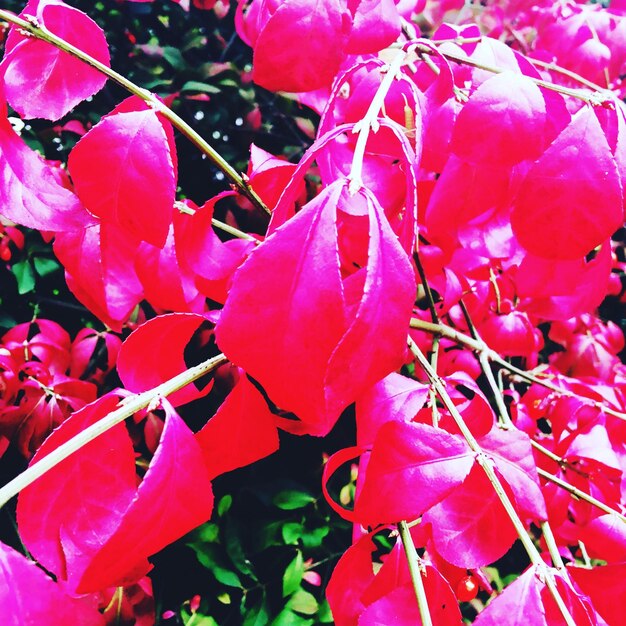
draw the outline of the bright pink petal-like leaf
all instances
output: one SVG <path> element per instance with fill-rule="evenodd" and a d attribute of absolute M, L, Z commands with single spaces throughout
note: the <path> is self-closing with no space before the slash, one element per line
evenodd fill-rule
<path fill-rule="evenodd" d="M 131 502 L 136 490 L 136 478 L 133 448 L 124 425 L 120 424 L 85 446 L 21 492 L 18 501 L 17 515 L 20 537 L 33 556 L 60 579 L 67 580 L 74 587 L 90 560 L 115 531 L 124 512 Z M 33 464 L 118 406 L 118 396 L 108 395 L 72 415 L 45 441 L 33 459 Z"/>
<path fill-rule="evenodd" d="M 138 278 L 143 286 L 145 299 L 155 308 L 181 312 L 189 311 L 199 313 L 205 311 L 205 297 L 198 290 L 195 284 L 195 275 L 183 258 L 178 253 L 178 248 L 190 224 L 191 216 L 175 211 L 173 223 L 170 227 L 167 239 L 162 249 L 143 241 L 139 247 L 135 265 Z"/>
<path fill-rule="evenodd" d="M 585 545 L 591 558 L 597 558 L 605 560 L 611 563 L 626 561 L 626 526 L 620 519 L 613 515 L 609 514 L 603 514 L 593 520 L 584 526 L 579 528 L 579 533 L 578 537 Z"/>
<path fill-rule="evenodd" d="M 175 240 L 177 257 L 182 264 L 188 266 L 191 273 L 195 274 L 196 287 L 205 295 L 216 301 L 225 302 L 227 287 L 234 272 L 255 246 L 254 241 L 238 239 L 222 242 L 213 229 L 212 222 L 215 204 L 222 198 L 232 195 L 232 192 L 226 192 L 208 200 L 202 207 L 195 209 L 193 215 L 182 215 L 175 222 Z"/>
<path fill-rule="evenodd" d="M 511 72 L 503 72 L 488 79 L 479 86 L 459 113 L 452 135 L 451 151 L 472 164 L 491 163 L 512 165 L 526 159 L 535 159 L 540 155 L 544 147 L 546 130 L 546 104 L 539 87 L 527 77 Z"/>
<path fill-rule="evenodd" d="M 83 229 L 94 222 L 93 217 L 88 214 L 77 197 L 69 188 L 56 169 L 51 166 L 36 152 L 29 148 L 14 131 L 7 117 L 7 112 L 5 104 L 0 102 L 0 178 L 3 182 L 0 186 L 0 211 L 3 216 L 16 223 L 34 229 L 59 231 Z M 0 99 L 3 91 L 0 87 Z"/>
<path fill-rule="evenodd" d="M 135 581 L 140 577 L 136 573 L 145 570 L 146 559 L 207 520 L 211 515 L 213 504 L 212 488 L 201 449 L 192 433 L 166 400 L 161 401 L 166 414 L 165 425 L 158 448 L 151 462 L 150 466 L 117 530 L 91 562 L 80 582 L 78 590 L 83 593 Z"/>
<path fill-rule="evenodd" d="M 531 567 L 510 585 L 481 612 L 474 623 L 479 626 L 500 626 L 504 624 L 512 626 L 564 626 L 566 622 L 552 595 L 541 578 L 536 567 Z M 591 626 L 595 623 L 590 616 L 581 598 L 561 576 L 557 575 L 555 579 L 559 594 L 577 626 Z"/>
<path fill-rule="evenodd" d="M 152 318 L 138 328 L 126 339 L 120 350 L 117 367 L 120 378 L 127 389 L 134 392 L 141 392 L 153 388 L 189 368 L 184 359 L 184 351 L 195 333 L 206 320 L 202 315 L 191 313 L 173 313 Z M 176 406 L 184 404 L 207 394 L 212 386 L 208 384 L 200 391 L 191 383 L 185 387 L 169 396 L 169 401 Z M 150 359 L 151 367 L 146 367 L 146 358 Z"/>
<path fill-rule="evenodd" d="M 303 422 L 307 433 L 321 435 L 328 432 L 343 409 L 371 385 L 401 365 L 404 357 L 407 325 L 414 296 L 414 275 L 407 258 L 375 199 L 365 192 L 352 200 L 366 203 L 369 223 L 366 266 L 342 280 L 336 219 L 338 205 L 344 201 L 345 181 L 340 180 L 325 189 L 298 214 L 281 227 L 253 252 L 234 277 L 232 288 L 216 329 L 218 344 L 229 357 L 263 385 L 270 397 L 280 408 L 294 412 Z"/>
<path fill-rule="evenodd" d="M 57 120 L 82 101 L 99 91 L 106 83 L 106 76 L 80 60 L 46 42 L 27 35 L 16 28 L 12 28 L 6 42 L 6 57 L 0 68 L 0 72 L 4 71 L 4 82 L 7 98 L 13 108 L 23 117 Z M 58 0 L 31 0 L 22 12 L 20 17 L 33 16 L 45 28 L 109 67 L 109 52 L 104 33 L 97 24 L 81 11 Z"/>
<path fill-rule="evenodd" d="M 269 90 L 298 92 L 314 90 L 331 84 L 345 55 L 345 48 L 352 25 L 352 19 L 345 0 L 331 0 L 324 2 L 312 2 L 308 0 L 284 0 L 273 13 L 259 34 L 254 46 L 253 75 L 255 82 Z M 292 41 L 286 46 L 286 32 Z"/>
<path fill-rule="evenodd" d="M 57 233 L 54 244 L 54 250 L 58 258 L 65 267 L 68 286 L 77 298 L 99 318 L 115 331 L 119 331 L 143 296 L 143 291 L 134 268 L 134 261 L 140 242 L 115 225 L 102 222 L 79 231 L 61 233 Z"/>
<path fill-rule="evenodd" d="M 410 422 L 424 405 L 428 397 L 429 389 L 427 385 L 408 378 L 395 373 L 391 373 L 374 386 L 359 399 L 356 404 L 357 420 L 357 441 L 359 445 L 372 445 L 379 428 L 388 421 L 403 421 Z"/>
<path fill-rule="evenodd" d="M 574 259 L 582 257 L 604 241 L 621 225 L 623 220 L 621 183 L 615 161 L 599 122 L 590 106 L 585 106 L 574 116 L 569 124 L 530 169 L 515 201 L 511 217 L 514 233 L 528 251 L 541 257 L 555 259 Z"/>
<path fill-rule="evenodd" d="M 485 566 L 497 560 L 507 552 L 517 537 L 516 531 L 499 499 L 482 469 L 475 464 L 463 484 L 443 500 L 430 509 L 423 517 L 423 523 L 431 523 L 434 543 L 437 551 L 445 560 L 459 567 L 472 568 Z"/>
<path fill-rule="evenodd" d="M 159 247 L 164 245 L 173 215 L 176 186 L 175 161 L 164 123 L 153 109 L 125 111 L 116 109 L 85 134 L 70 153 L 68 167 L 78 195 L 91 213 L 124 228 L 130 235 Z"/>
<path fill-rule="evenodd" d="M 279 444 L 278 433 L 274 417 L 261 394 L 248 379 L 243 372 L 240 372 L 240 379 L 216 413 L 196 435 L 196 439 L 203 452 L 209 476 L 212 478 L 223 473 L 245 466 L 276 451 Z"/>
<path fill-rule="evenodd" d="M 617 563 L 603 566 L 596 566 L 592 568 L 569 566 L 567 570 L 569 574 L 578 587 L 589 597 L 594 607 L 607 624 L 614 625 L 620 624 L 623 618 L 623 608 L 626 603 L 626 586 L 624 582 L 626 575 L 626 563 Z"/>
<path fill-rule="evenodd" d="M 360 0 L 354 14 L 354 22 L 347 45 L 347 52 L 356 54 L 375 53 L 385 48 L 394 42 L 401 32 L 401 18 L 396 7 L 397 3 L 392 0 Z M 347 4 L 354 4 L 354 1 Z"/>
<path fill-rule="evenodd" d="M 505 431 L 495 426 L 485 437 L 480 438 L 479 443 L 484 450 L 494 461 L 497 469 L 513 492 L 520 513 L 527 516 L 535 521 L 543 521 L 547 519 L 545 503 L 540 487 L 536 466 L 529 437 L 524 432 L 517 430 Z"/>
<path fill-rule="evenodd" d="M 473 466 L 474 458 L 468 446 L 461 438 L 423 424 L 396 422 L 389 422 L 381 427 L 376 438 L 365 476 L 365 483 L 355 506 L 356 519 L 366 525 L 375 525 L 415 519 L 445 497 L 463 482 Z"/>
<path fill-rule="evenodd" d="M 3 626 L 18 626 L 44 624 L 82 624 L 92 626 L 103 626 L 105 621 L 98 611 L 93 597 L 75 598 L 70 596 L 35 564 L 10 547 L 0 543 L 0 610 Z"/>
<path fill-rule="evenodd" d="M 365 535 L 344 552 L 334 569 L 326 591 L 326 595 L 331 609 L 336 626 L 356 626 L 358 617 L 365 607 L 361 599 L 364 592 L 374 579 L 374 573 L 372 563 L 372 552 L 376 549 L 370 535 Z"/>

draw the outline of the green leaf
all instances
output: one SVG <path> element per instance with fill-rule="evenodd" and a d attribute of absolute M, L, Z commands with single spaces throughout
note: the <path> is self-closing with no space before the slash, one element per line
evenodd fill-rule
<path fill-rule="evenodd" d="M 321 546 L 325 537 L 329 534 L 330 530 L 329 526 L 322 526 L 309 531 L 305 530 L 301 536 L 302 543 L 305 548 L 315 548 Z"/>
<path fill-rule="evenodd" d="M 55 259 L 44 257 L 35 256 L 33 259 L 33 262 L 36 273 L 40 276 L 44 277 L 56 271 L 61 267 L 59 263 Z"/>
<path fill-rule="evenodd" d="M 278 493 L 273 499 L 273 503 L 279 508 L 283 510 L 294 510 L 303 508 L 312 503 L 316 500 L 313 496 L 305 492 L 294 490 L 286 490 Z"/>
<path fill-rule="evenodd" d="M 32 266 L 29 260 L 25 259 L 14 264 L 11 269 L 12 272 L 16 278 L 18 287 L 18 293 L 21 295 L 28 293 L 34 290 L 35 286 L 35 274 Z"/>
<path fill-rule="evenodd" d="M 211 522 L 207 522 L 199 527 L 188 535 L 189 540 L 186 545 L 195 550 L 196 548 L 201 549 L 203 543 L 219 543 L 219 528 L 217 524 Z"/>
<path fill-rule="evenodd" d="M 220 517 L 224 516 L 230 509 L 232 505 L 233 499 L 231 495 L 227 494 L 221 498 L 217 506 L 217 512 Z"/>
<path fill-rule="evenodd" d="M 222 91 L 216 86 L 201 82 L 197 81 L 188 81 L 181 87 L 181 92 L 194 92 L 210 94 L 218 94 Z"/>
<path fill-rule="evenodd" d="M 310 593 L 302 589 L 298 589 L 291 597 L 285 606 L 293 611 L 307 615 L 315 615 L 318 610 L 318 603 L 315 597 Z"/>
<path fill-rule="evenodd" d="M 180 71 L 186 68 L 187 64 L 182 54 L 179 49 L 171 46 L 167 46 L 162 49 L 163 59 L 168 62 L 174 70 Z"/>
<path fill-rule="evenodd" d="M 265 626 L 269 621 L 269 614 L 266 605 L 266 598 L 263 596 L 261 603 L 258 607 L 253 607 L 249 609 L 242 605 L 242 613 L 245 613 L 245 618 L 242 626 Z"/>
<path fill-rule="evenodd" d="M 297 614 L 286 608 L 272 621 L 271 626 L 310 626 L 314 623 L 313 619 L 305 618 Z"/>
<path fill-rule="evenodd" d="M 229 557 L 238 570 L 240 572 L 251 577 L 256 581 L 257 579 L 244 552 L 241 538 L 238 532 L 237 527 L 233 524 L 224 525 L 224 546 Z"/>
<path fill-rule="evenodd" d="M 289 522 L 284 524 L 282 528 L 282 536 L 285 544 L 290 545 L 297 544 L 304 531 L 304 527 L 301 523 L 293 522 Z"/>
<path fill-rule="evenodd" d="M 218 582 L 230 587 L 243 588 L 240 580 L 237 574 L 229 568 L 224 565 L 221 558 L 217 555 L 217 546 L 214 544 L 204 544 L 201 548 L 188 544 L 194 550 L 197 560 L 207 569 L 211 572 Z"/>
<path fill-rule="evenodd" d="M 298 551 L 296 556 L 287 567 L 283 576 L 283 597 L 287 597 L 299 589 L 303 577 L 304 571 L 303 557 L 301 552 Z"/>
<path fill-rule="evenodd" d="M 328 601 L 325 599 L 320 603 L 318 611 L 317 619 L 320 623 L 327 624 L 333 624 L 334 620 Z"/>

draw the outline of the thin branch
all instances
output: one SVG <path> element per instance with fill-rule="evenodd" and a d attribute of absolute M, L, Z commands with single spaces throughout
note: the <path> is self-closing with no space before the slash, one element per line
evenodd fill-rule
<path fill-rule="evenodd" d="M 120 403 L 119 408 L 105 416 L 72 438 L 32 465 L 0 489 L 0 508 L 21 491 L 85 445 L 113 427 L 147 406 L 157 398 L 169 395 L 207 374 L 228 361 L 224 354 L 219 354 L 183 372 L 150 390 L 127 398 Z"/>
<path fill-rule="evenodd" d="M 581 399 L 590 405 L 600 409 L 605 413 L 626 421 L 626 414 L 616 410 L 599 401 L 584 397 L 571 391 L 558 386 L 528 371 L 523 370 L 509 363 L 483 342 L 475 339 L 451 327 L 441 323 L 437 324 L 427 322 L 418 318 L 412 318 L 409 327 L 445 337 L 478 353 L 486 353 L 489 360 L 497 364 L 504 369 L 528 382 L 535 383 L 553 391 L 562 396 Z"/>
<path fill-rule="evenodd" d="M 0 19 L 15 25 L 25 33 L 40 40 L 44 41 L 77 58 L 106 76 L 131 93 L 141 99 L 167 119 L 224 173 L 238 190 L 249 199 L 256 208 L 268 214 L 272 214 L 258 195 L 252 188 L 246 178 L 235 170 L 219 153 L 186 122 L 164 104 L 153 94 L 147 90 L 140 87 L 128 79 L 50 31 L 33 17 L 29 19 L 23 19 L 4 9 L 0 9 Z"/>
<path fill-rule="evenodd" d="M 539 476 L 550 482 L 555 484 L 571 494 L 575 498 L 589 503 L 608 514 L 614 515 L 623 522 L 626 523 L 626 516 L 597 499 L 576 487 L 538 467 L 537 470 Z"/>
<path fill-rule="evenodd" d="M 482 449 L 473 435 L 447 392 L 441 380 L 430 366 L 428 360 L 416 344 L 409 337 L 408 341 L 410 350 L 422 367 L 443 403 L 447 408 L 470 448 L 476 455 L 476 462 L 481 466 L 514 527 L 533 565 L 545 572 L 545 584 L 558 606 L 567 626 L 577 626 L 569 610 L 558 591 L 552 570 L 546 566 L 539 552 L 533 542 L 496 472 L 492 460 Z"/>
<path fill-rule="evenodd" d="M 422 577 L 422 569 L 420 566 L 420 559 L 418 555 L 414 544 L 406 521 L 402 521 L 397 525 L 407 560 L 410 574 L 417 602 L 421 620 L 422 626 L 433 626 L 433 624 L 428 605 L 424 584 Z"/>

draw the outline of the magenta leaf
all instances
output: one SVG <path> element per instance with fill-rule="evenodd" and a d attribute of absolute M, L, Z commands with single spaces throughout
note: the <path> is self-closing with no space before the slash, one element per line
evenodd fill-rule
<path fill-rule="evenodd" d="M 396 7 L 394 0 L 360 0 L 354 12 L 354 22 L 347 45 L 347 52 L 356 54 L 375 53 L 393 43 L 401 32 L 401 17 Z M 348 2 L 350 7 L 355 2 Z"/>
<path fill-rule="evenodd" d="M 101 320 L 114 330 L 119 331 L 143 296 L 143 290 L 134 268 L 134 261 L 138 251 L 139 241 L 115 225 L 102 222 L 79 231 L 57 233 L 54 244 L 54 251 L 65 268 L 68 285 L 75 296 Z"/>
<path fill-rule="evenodd" d="M 52 615 L 55 624 L 83 624 L 91 626 L 103 626 L 105 621 L 98 611 L 93 597 L 75 598 L 66 594 L 62 587 L 54 582 L 34 563 L 10 547 L 0 543 L 0 612 L 4 626 L 23 626 L 27 624 L 51 624 Z"/>
<path fill-rule="evenodd" d="M 623 218 L 621 185 L 616 163 L 599 122 L 590 106 L 585 106 L 573 116 L 571 122 L 532 166 L 526 177 L 514 204 L 511 218 L 514 233 L 528 251 L 540 257 L 555 259 L 575 259 L 584 256 L 604 241 L 622 224 Z M 600 212 L 595 207 L 603 207 Z"/>
<path fill-rule="evenodd" d="M 278 433 L 274 418 L 261 394 L 248 379 L 242 371 L 239 380 L 217 412 L 196 435 L 196 439 L 203 452 L 209 476 L 212 478 L 221 474 L 247 465 L 276 451 L 279 444 Z"/>
<path fill-rule="evenodd" d="M 365 192 L 353 198 L 353 202 L 365 200 L 369 224 L 361 262 L 366 265 L 342 280 L 336 219 L 338 203 L 345 202 L 346 181 L 340 180 L 325 189 L 299 213 L 276 231 L 251 254 L 234 276 L 233 285 L 216 329 L 218 344 L 227 356 L 262 384 L 272 400 L 281 408 L 295 413 L 304 423 L 305 432 L 322 435 L 328 432 L 343 409 L 369 387 L 402 364 L 405 350 L 406 332 L 414 295 L 414 276 L 406 256 L 374 197 Z"/>
<path fill-rule="evenodd" d="M 352 25 L 352 19 L 345 0 L 331 0 L 324 2 L 313 2 L 309 0 L 287 0 L 282 2 L 267 21 L 257 37 L 254 48 L 253 77 L 256 83 L 269 90 L 298 92 L 309 91 L 331 84 L 345 55 L 345 48 Z M 285 45 L 285 35 L 287 31 L 294 45 Z"/>
<path fill-rule="evenodd" d="M 536 466 L 529 437 L 523 432 L 519 430 L 503 430 L 495 426 L 487 435 L 479 439 L 479 443 L 483 449 L 493 460 L 499 473 L 513 492 L 519 512 L 535 521 L 543 521 L 547 519 L 545 503 L 540 487 Z"/>
<path fill-rule="evenodd" d="M 624 581 L 626 574 L 626 564 L 625 562 L 590 568 L 584 567 L 568 566 L 568 573 L 576 584 L 590 599 L 598 613 L 608 624 L 619 624 L 623 617 L 623 607 L 626 600 L 626 588 Z"/>
<path fill-rule="evenodd" d="M 84 593 L 136 581 L 148 571 L 146 558 L 159 551 L 210 518 L 213 505 L 213 498 L 210 480 L 201 449 L 193 434 L 164 398 L 161 404 L 166 413 L 165 425 L 158 448 L 132 502 L 126 511 L 116 531 L 91 561 L 78 586 L 78 591 Z"/>
<path fill-rule="evenodd" d="M 433 539 L 437 552 L 448 562 L 459 567 L 470 568 L 482 567 L 496 561 L 508 551 L 517 537 L 517 533 L 500 501 L 483 470 L 475 464 L 469 474 L 461 486 L 429 510 L 423 517 L 423 523 L 431 523 Z"/>
<path fill-rule="evenodd" d="M 70 153 L 68 165 L 77 193 L 89 211 L 98 217 L 124 228 L 130 235 L 159 247 L 164 246 L 173 216 L 176 186 L 176 158 L 165 126 L 170 124 L 136 97 L 125 101 L 85 134 Z"/>
<path fill-rule="evenodd" d="M 357 423 L 357 440 L 359 445 L 372 445 L 379 428 L 388 421 L 412 421 L 428 399 L 429 389 L 427 385 L 395 373 L 391 373 L 365 393 L 356 403 Z"/>
<path fill-rule="evenodd" d="M 130 504 L 136 491 L 136 479 L 133 449 L 124 425 L 120 424 L 85 446 L 48 472 L 32 485 L 23 490 L 18 498 L 17 517 L 21 539 L 35 558 L 60 579 L 68 581 L 74 588 L 89 562 L 105 542 L 114 534 L 124 512 Z M 74 414 L 49 436 L 33 458 L 33 464 L 118 406 L 118 396 L 107 395 Z"/>
<path fill-rule="evenodd" d="M 106 76 L 80 60 L 48 43 L 29 36 L 14 27 L 7 38 L 5 59 L 0 66 L 0 72 L 4 72 L 4 84 L 7 98 L 12 107 L 23 117 L 56 120 L 62 117 L 78 104 L 100 90 L 106 82 Z M 97 24 L 81 11 L 58 0 L 31 0 L 19 16 L 23 17 L 32 16 L 48 30 L 109 67 L 109 52 L 104 33 Z"/>
<path fill-rule="evenodd" d="M 0 187 L 0 198 L 1 212 L 3 216 L 21 225 L 36 229 L 57 231 L 78 230 L 93 224 L 93 217 L 88 214 L 77 197 L 71 190 L 61 171 L 49 164 L 36 152 L 30 149 L 14 131 L 7 117 L 7 112 L 5 104 L 0 102 L 0 177 L 3 183 Z M 0 87 L 0 99 L 3 91 Z"/>
<path fill-rule="evenodd" d="M 537 158 L 543 150 L 546 137 L 546 104 L 539 87 L 527 77 L 511 72 L 503 72 L 488 79 L 479 86 L 459 113 L 453 130 L 451 148 L 453 153 L 467 161 L 474 164 L 491 163 L 512 165 L 523 160 Z"/>
<path fill-rule="evenodd" d="M 121 346 L 117 365 L 120 378 L 127 389 L 134 392 L 141 392 L 153 388 L 189 368 L 184 359 L 184 351 L 194 334 L 206 320 L 203 316 L 193 313 L 173 313 L 154 318 L 146 322 L 134 331 Z M 211 388 L 211 384 L 205 386 L 201 391 L 191 383 L 169 396 L 169 401 L 176 406 L 184 404 L 207 394 Z M 151 367 L 146 367 L 145 358 L 149 353 L 152 363 Z"/>
<path fill-rule="evenodd" d="M 365 476 L 365 483 L 355 506 L 355 518 L 363 524 L 372 526 L 415 519 L 442 500 L 464 481 L 474 464 L 474 456 L 465 442 L 459 437 L 427 425 L 392 421 L 381 427 L 376 438 Z"/>
<path fill-rule="evenodd" d="M 372 563 L 372 552 L 376 549 L 370 535 L 365 535 L 344 552 L 334 569 L 326 591 L 326 596 L 331 609 L 336 626 L 356 626 L 360 613 L 364 610 L 365 605 L 362 600 L 362 595 L 375 578 Z"/>

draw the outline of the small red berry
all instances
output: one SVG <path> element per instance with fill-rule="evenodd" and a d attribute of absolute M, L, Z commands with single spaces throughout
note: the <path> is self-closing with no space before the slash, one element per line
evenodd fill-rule
<path fill-rule="evenodd" d="M 3 261 L 8 262 L 10 261 L 12 256 L 12 252 L 8 244 L 8 242 L 4 245 L 3 246 L 4 242 L 4 241 L 0 242 L 0 259 Z"/>
<path fill-rule="evenodd" d="M 456 591 L 457 599 L 461 602 L 468 602 L 474 599 L 478 592 L 478 585 L 476 580 L 473 575 L 468 575 L 459 580 L 457 584 Z"/>

